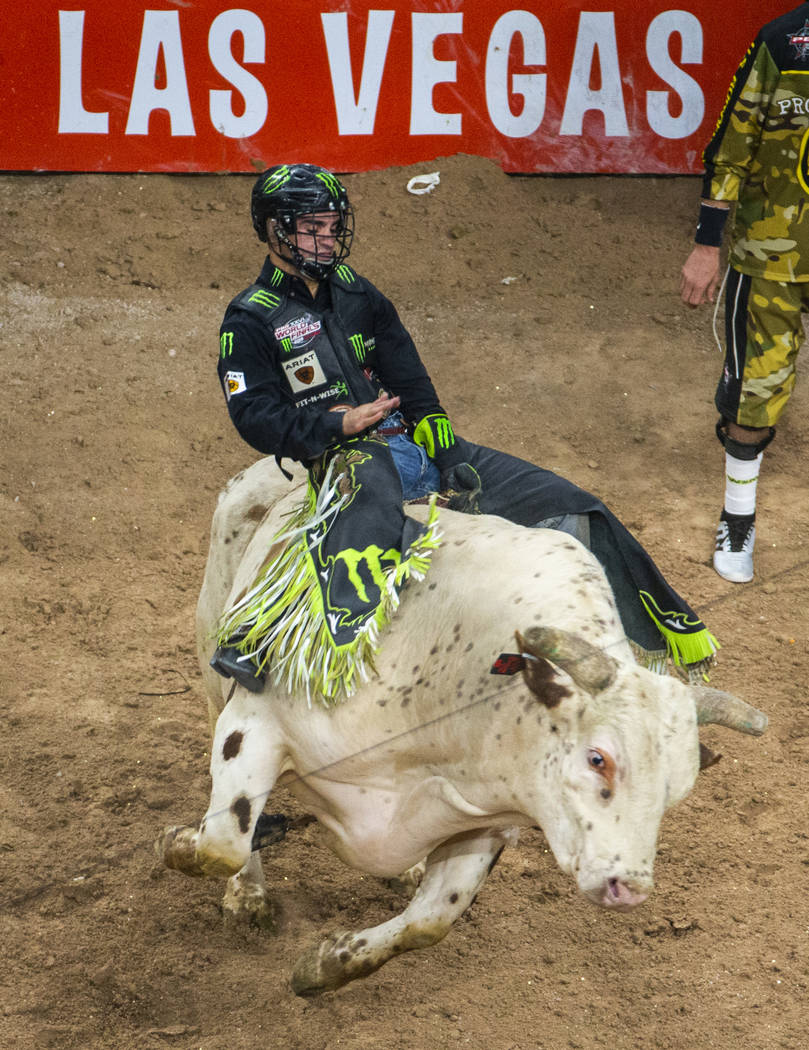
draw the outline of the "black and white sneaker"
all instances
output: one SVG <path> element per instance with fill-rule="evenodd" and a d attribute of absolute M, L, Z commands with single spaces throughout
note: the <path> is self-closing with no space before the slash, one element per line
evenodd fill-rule
<path fill-rule="evenodd" d="M 745 583 L 753 580 L 753 552 L 755 540 L 755 514 L 747 516 L 735 515 L 723 510 L 717 529 L 715 551 L 713 557 L 713 564 L 716 572 L 722 577 L 730 582 Z"/>

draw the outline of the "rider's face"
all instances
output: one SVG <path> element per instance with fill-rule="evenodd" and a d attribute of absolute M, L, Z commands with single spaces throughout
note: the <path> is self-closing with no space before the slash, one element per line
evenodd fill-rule
<path fill-rule="evenodd" d="M 339 217 L 333 212 L 326 211 L 304 215 L 297 218 L 296 225 L 296 232 L 293 239 L 298 249 L 304 257 L 323 263 L 328 262 L 334 255 L 335 242 L 340 226 Z"/>

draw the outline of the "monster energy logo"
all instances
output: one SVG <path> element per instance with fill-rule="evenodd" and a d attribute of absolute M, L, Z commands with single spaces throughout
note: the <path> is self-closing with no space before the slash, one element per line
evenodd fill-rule
<path fill-rule="evenodd" d="M 230 331 L 221 332 L 220 339 L 220 354 L 222 358 L 224 358 L 231 355 L 233 348 L 233 333 Z"/>
<path fill-rule="evenodd" d="M 345 565 L 349 581 L 355 589 L 359 601 L 369 605 L 371 601 L 359 571 L 359 564 L 364 563 L 367 567 L 373 582 L 380 592 L 385 592 L 387 585 L 387 578 L 382 562 L 392 563 L 397 566 L 401 560 L 401 553 L 394 548 L 384 551 L 374 543 L 362 550 L 347 548 L 335 554 L 335 561 L 342 561 Z M 335 621 L 332 631 L 338 626 Z"/>
<path fill-rule="evenodd" d="M 358 362 L 362 364 L 365 359 L 367 351 L 362 334 L 357 333 L 350 336 L 349 340 L 353 349 Z"/>
<path fill-rule="evenodd" d="M 279 285 L 282 281 L 284 276 L 283 271 L 276 267 L 273 272 L 270 279 L 270 283 L 274 286 Z"/>
<path fill-rule="evenodd" d="M 328 172 L 323 171 L 316 173 L 316 178 L 323 183 L 332 197 L 338 198 L 343 191 L 343 188 L 339 180 L 332 174 Z"/>
<path fill-rule="evenodd" d="M 415 442 L 425 448 L 429 457 L 434 457 L 436 450 L 436 444 L 443 449 L 447 449 L 455 445 L 455 438 L 452 426 L 448 418 L 443 415 L 431 415 L 423 418 L 416 427 L 413 436 Z"/>
<path fill-rule="evenodd" d="M 293 347 L 291 338 L 287 337 L 283 337 L 280 341 L 281 348 L 284 353 L 288 353 L 292 352 Z"/>
<path fill-rule="evenodd" d="M 450 448 L 455 442 L 455 438 L 452 426 L 448 418 L 444 416 L 434 418 L 433 427 L 437 441 L 440 447 L 444 449 Z"/>
<path fill-rule="evenodd" d="M 284 165 L 270 174 L 262 185 L 262 194 L 271 194 L 290 179 L 290 170 L 288 166 Z"/>
<path fill-rule="evenodd" d="M 278 296 L 261 289 L 259 289 L 249 297 L 248 302 L 255 302 L 270 309 L 278 306 L 281 300 Z"/>
<path fill-rule="evenodd" d="M 345 283 L 350 284 L 355 280 L 355 276 L 350 267 L 343 265 L 337 266 L 335 272 Z"/>

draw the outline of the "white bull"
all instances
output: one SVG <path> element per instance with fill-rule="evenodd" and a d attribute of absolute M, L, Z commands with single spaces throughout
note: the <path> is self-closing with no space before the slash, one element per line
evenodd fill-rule
<path fill-rule="evenodd" d="M 268 906 L 258 851 L 250 854 L 254 828 L 274 784 L 283 784 L 324 827 L 332 850 L 349 865 L 376 876 L 395 876 L 427 857 L 424 877 L 404 913 L 374 929 L 336 933 L 300 958 L 291 981 L 297 994 L 317 994 L 374 971 L 394 955 L 440 941 L 474 898 L 505 844 L 515 842 L 520 826 L 540 826 L 559 864 L 588 899 L 608 909 L 629 909 L 650 894 L 658 830 L 664 810 L 688 794 L 701 767 L 697 723 L 714 722 L 756 735 L 765 730 L 767 717 L 731 695 L 651 673 L 635 664 L 602 569 L 586 549 L 564 533 L 524 528 L 495 517 L 441 513 L 442 542 L 425 581 L 407 586 L 400 608 L 382 638 L 376 678 L 332 710 L 270 686 L 257 695 L 222 679 L 208 667 L 216 622 L 223 610 L 255 577 L 286 514 L 301 497 L 300 487 L 280 498 L 277 467 L 265 459 L 235 479 L 221 497 L 213 522 L 209 561 L 198 608 L 198 646 L 214 729 L 211 804 L 199 828 L 169 828 L 157 843 L 166 865 L 193 875 L 231 876 L 225 907 L 259 916 Z M 518 648 L 528 655 L 523 672 L 509 678 L 489 673 L 498 654 L 515 650 L 515 630 Z"/>

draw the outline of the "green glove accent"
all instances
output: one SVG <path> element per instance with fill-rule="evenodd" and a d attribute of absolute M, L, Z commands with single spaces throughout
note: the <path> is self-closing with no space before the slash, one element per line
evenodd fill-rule
<path fill-rule="evenodd" d="M 429 457 L 434 460 L 437 451 L 447 450 L 457 444 L 451 422 L 446 415 L 433 414 L 424 417 L 415 428 L 413 435 L 414 442 L 424 447 Z"/>

